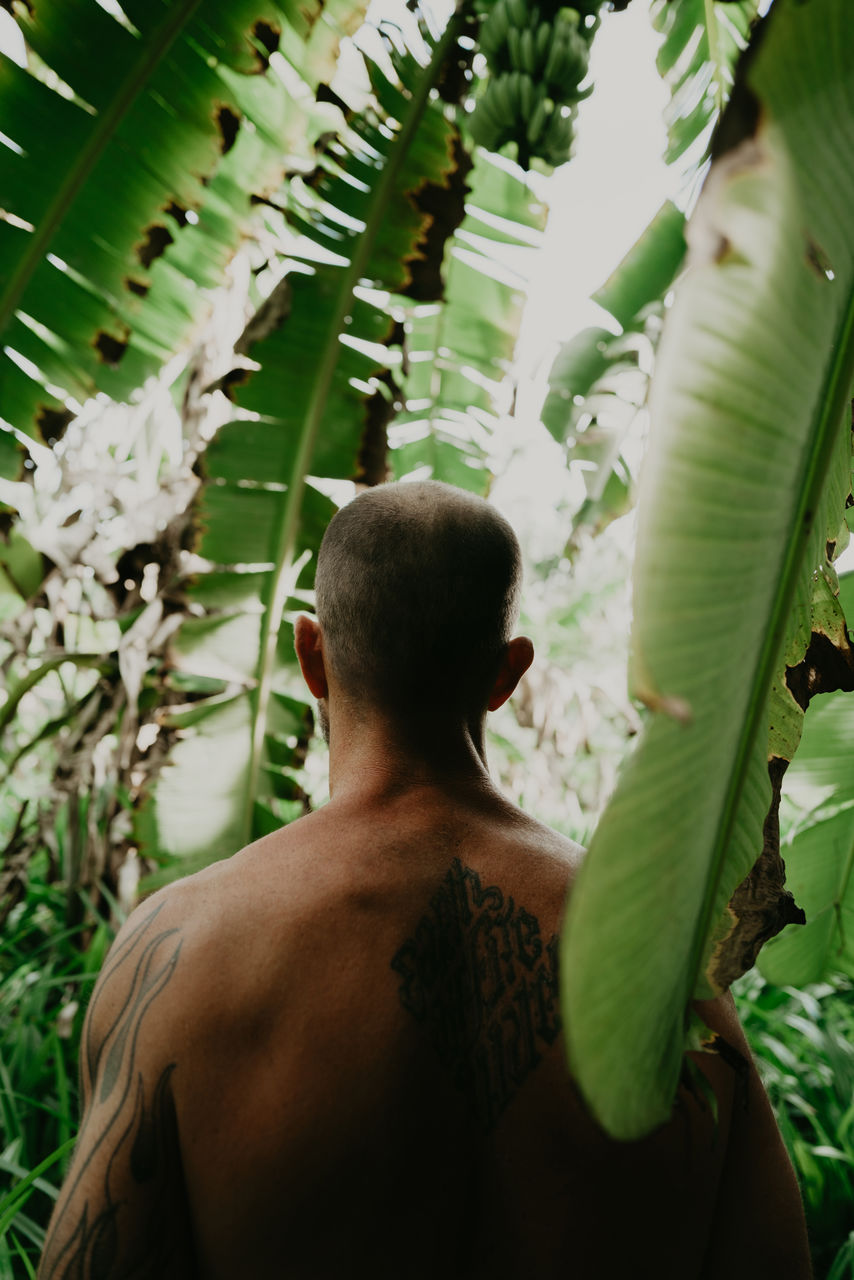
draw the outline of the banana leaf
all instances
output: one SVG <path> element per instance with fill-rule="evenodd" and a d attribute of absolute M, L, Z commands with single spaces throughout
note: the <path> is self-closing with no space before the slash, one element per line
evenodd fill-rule
<path fill-rule="evenodd" d="M 659 329 L 663 297 L 672 284 L 685 256 L 684 215 L 671 201 L 665 203 L 603 286 L 593 296 L 593 300 L 613 317 L 620 332 L 599 326 L 584 329 L 560 348 L 549 373 L 549 389 L 542 411 L 542 422 L 557 441 L 565 445 L 568 465 L 581 464 L 587 497 L 573 520 L 573 539 L 581 528 L 591 527 L 596 533 L 631 508 L 633 487 L 630 470 L 622 455 L 625 437 L 646 394 L 647 381 L 642 370 L 648 369 L 654 336 Z"/>
<path fill-rule="evenodd" d="M 657 55 L 657 68 L 671 90 L 671 100 L 664 112 L 669 139 L 664 159 L 672 164 L 687 152 L 708 131 L 729 98 L 736 60 L 748 43 L 752 26 L 759 10 L 759 0 L 653 0 L 650 10 L 653 25 L 664 37 Z"/>
<path fill-rule="evenodd" d="M 118 21 L 93 0 L 35 0 L 15 10 L 30 51 L 27 69 L 0 55 L 0 125 L 13 144 L 0 150 L 0 418 L 28 435 L 50 439 L 68 421 L 67 400 L 73 407 L 99 389 L 123 399 L 172 354 L 206 304 L 202 288 L 222 282 L 222 271 L 254 214 L 252 196 L 264 197 L 280 185 L 286 167 L 309 163 L 310 144 L 329 124 L 330 105 L 316 106 L 309 91 L 329 68 L 342 29 L 335 26 L 336 11 L 351 24 L 359 4 L 278 3 L 274 0 L 134 0 L 123 6 L 127 22 Z M 270 65 L 271 51 L 281 46 L 298 65 L 307 95 L 294 97 Z"/>
<path fill-rule="evenodd" d="M 415 472 L 483 494 L 489 487 L 488 452 L 500 405 L 501 389 L 509 371 L 524 302 L 530 256 L 538 248 L 546 210 L 534 198 L 520 171 L 478 148 L 467 180 L 468 188 L 464 219 L 446 249 L 444 294 L 441 303 L 423 304 L 406 311 L 401 394 L 403 405 L 389 433 L 391 467 L 397 480 Z"/>
<path fill-rule="evenodd" d="M 242 347 L 256 367 L 239 369 L 224 382 L 237 408 L 234 420 L 221 428 L 205 454 L 198 551 L 208 565 L 190 591 L 199 616 L 184 624 L 173 647 L 172 666 L 185 687 L 214 692 L 170 713 L 164 721 L 179 734 L 166 767 L 139 818 L 138 835 L 146 851 L 168 863 L 164 876 L 180 874 L 229 854 L 300 812 L 305 801 L 296 775 L 311 727 L 309 710 L 295 695 L 291 613 L 310 602 L 315 554 L 334 505 L 322 492 L 325 480 L 353 478 L 362 472 L 366 437 L 374 434 L 377 397 L 388 394 L 395 375 L 402 376 L 401 318 L 413 315 L 406 291 L 417 293 L 419 307 L 444 309 L 446 285 L 452 325 L 465 313 L 473 324 L 464 350 L 470 363 L 495 362 L 510 342 L 506 329 L 518 312 L 518 297 L 489 278 L 490 253 L 481 251 L 485 271 L 468 275 L 478 285 L 466 314 L 451 288 L 457 259 L 445 243 L 466 215 L 464 187 L 471 163 L 461 147 L 458 131 L 431 90 L 455 55 L 460 27 L 453 18 L 424 66 L 411 57 L 396 56 L 397 80 L 373 67 L 374 106 L 349 118 L 342 136 L 324 142 L 316 171 L 288 189 L 287 222 L 304 237 L 291 247 L 285 276 L 248 327 Z M 472 218 L 488 218 L 501 193 L 511 195 L 499 233 L 507 241 L 524 241 L 540 218 L 527 187 L 480 157 Z M 500 304 L 501 332 L 487 309 Z M 491 348 L 500 332 L 499 356 Z M 516 210 L 518 225 L 505 215 Z"/>
<path fill-rule="evenodd" d="M 650 444 L 640 496 L 633 633 L 633 685 L 653 715 L 594 836 L 567 914 L 562 951 L 563 997 L 569 1061 L 592 1110 L 604 1127 L 618 1138 L 636 1138 L 668 1119 L 680 1074 L 691 999 L 716 992 L 734 921 L 727 904 L 763 851 L 763 828 L 772 797 L 768 768 L 771 687 L 785 663 L 792 610 L 802 608 L 826 555 L 827 531 L 842 521 L 827 505 L 840 494 L 834 465 L 848 445 L 850 392 L 854 362 L 854 252 L 849 232 L 854 183 L 854 91 L 848 69 L 854 56 L 854 30 L 845 0 L 777 1 L 766 19 L 737 100 L 753 109 L 728 121 L 731 146 L 713 164 L 688 231 L 689 263 L 668 316 L 652 384 Z"/>

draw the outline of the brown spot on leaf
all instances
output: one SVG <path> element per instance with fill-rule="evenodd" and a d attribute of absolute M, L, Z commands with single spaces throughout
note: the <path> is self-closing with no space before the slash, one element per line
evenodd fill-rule
<path fill-rule="evenodd" d="M 318 191 L 327 179 L 327 170 L 321 165 L 317 165 L 311 171 L 303 176 L 302 180 L 304 185 L 311 190 Z M 315 147 L 316 153 L 322 153 L 322 148 Z"/>
<path fill-rule="evenodd" d="M 129 337 L 119 338 L 101 329 L 94 340 L 93 344 L 102 362 L 111 366 L 117 366 L 127 349 Z"/>
<path fill-rule="evenodd" d="M 234 392 L 236 388 L 246 383 L 251 376 L 252 370 L 245 367 L 238 367 L 231 370 L 211 386 L 208 390 L 220 390 L 231 402 L 235 400 Z"/>
<path fill-rule="evenodd" d="M 403 406 L 400 388 L 388 368 L 374 377 L 380 385 L 366 401 L 365 425 L 361 436 L 356 473 L 353 478 L 356 485 L 368 487 L 383 483 L 388 479 L 388 441 L 387 432 L 388 426 Z"/>
<path fill-rule="evenodd" d="M 216 116 L 216 123 L 221 136 L 221 151 L 223 155 L 227 154 L 234 145 L 240 128 L 241 117 L 225 104 L 219 106 Z"/>
<path fill-rule="evenodd" d="M 292 299 L 290 282 L 286 276 L 274 288 L 248 322 L 235 346 L 235 353 L 247 355 L 253 344 L 265 338 L 284 323 L 290 314 Z"/>
<path fill-rule="evenodd" d="M 143 241 L 135 247 L 136 256 L 145 270 L 149 268 L 153 261 L 164 253 L 169 244 L 173 243 L 173 237 L 164 225 L 155 222 L 145 229 Z"/>
<path fill-rule="evenodd" d="M 52 444 L 61 439 L 75 415 L 70 409 L 46 405 L 40 405 L 36 413 L 36 425 L 43 439 Z"/>
<path fill-rule="evenodd" d="M 400 347 L 403 353 L 403 363 L 402 367 L 405 375 L 408 374 L 407 345 L 406 325 L 400 320 L 393 320 L 387 333 L 383 341 L 389 347 L 395 346 Z"/>
<path fill-rule="evenodd" d="M 451 143 L 452 164 L 443 183 L 426 182 L 409 198 L 417 210 L 424 215 L 423 232 L 412 257 L 408 260 L 409 282 L 402 291 L 413 300 L 420 302 L 439 301 L 444 295 L 442 269 L 447 241 L 465 217 L 465 200 L 470 189 L 465 181 L 474 164 L 463 146 L 459 131 L 455 130 Z"/>
<path fill-rule="evenodd" d="M 440 70 L 436 83 L 436 89 L 441 100 L 455 106 L 460 104 L 470 91 L 472 78 L 472 62 L 478 47 L 478 34 L 480 23 L 476 15 L 470 14 L 462 24 L 457 38 Z M 460 43 L 461 38 L 466 38 L 464 43 Z"/>
<path fill-rule="evenodd" d="M 270 56 L 278 50 L 281 37 L 281 29 L 274 25 L 263 20 L 259 19 L 252 28 L 252 35 L 255 42 L 263 51 L 264 65 L 262 69 L 266 70 Z"/>
<path fill-rule="evenodd" d="M 328 102 L 340 109 L 347 120 L 352 113 L 346 102 L 328 85 L 324 83 L 320 83 L 317 88 L 316 95 L 316 101 L 320 103 Z"/>
<path fill-rule="evenodd" d="M 835 277 L 829 258 L 819 244 L 809 236 L 807 236 L 805 253 L 807 264 L 820 279 L 830 281 Z"/>
<path fill-rule="evenodd" d="M 250 204 L 255 205 L 263 205 L 269 207 L 275 211 L 287 216 L 287 208 L 282 204 L 264 195 L 254 193 L 249 196 Z M 287 178 L 292 176 L 286 172 L 284 176 Z"/>
<path fill-rule="evenodd" d="M 721 235 L 714 253 L 714 261 L 719 264 L 726 260 L 732 251 L 732 242 L 725 236 Z"/>
<path fill-rule="evenodd" d="M 728 910 L 733 920 L 732 928 L 717 946 L 707 975 L 715 988 L 723 991 L 752 967 L 762 946 L 790 923 L 806 924 L 806 915 L 785 887 L 785 865 L 780 854 L 779 813 L 782 779 L 789 762 L 774 756 L 768 766 L 772 784 L 772 803 L 764 824 L 762 854 L 731 897 Z"/>
<path fill-rule="evenodd" d="M 164 212 L 169 216 L 181 227 L 187 226 L 187 209 L 178 202 L 174 200 L 170 200 L 164 207 Z"/>
<path fill-rule="evenodd" d="M 149 291 L 150 286 L 146 283 L 135 279 L 131 277 L 125 277 L 124 283 L 129 292 L 141 297 L 145 297 Z"/>

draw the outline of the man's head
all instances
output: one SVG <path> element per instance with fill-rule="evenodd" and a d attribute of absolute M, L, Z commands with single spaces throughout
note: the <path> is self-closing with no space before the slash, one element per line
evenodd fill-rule
<path fill-rule="evenodd" d="M 317 619 L 323 639 L 323 659 L 344 695 L 394 713 L 448 712 L 469 717 L 503 701 L 512 689 L 495 698 L 495 686 L 506 657 L 517 612 L 521 580 L 521 560 L 517 540 L 509 524 L 487 502 L 452 486 L 431 482 L 390 484 L 367 490 L 336 514 L 323 537 L 316 573 Z M 530 642 L 524 641 L 526 661 L 516 647 L 513 686 L 531 659 Z"/>

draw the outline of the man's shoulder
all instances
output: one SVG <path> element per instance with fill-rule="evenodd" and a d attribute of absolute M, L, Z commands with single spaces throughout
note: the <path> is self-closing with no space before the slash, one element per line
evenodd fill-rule
<path fill-rule="evenodd" d="M 280 939 L 287 933 L 288 925 L 310 909 L 312 899 L 321 897 L 329 872 L 324 860 L 318 856 L 318 843 L 311 815 L 249 844 L 231 856 L 166 884 L 139 904 L 123 926 L 113 947 L 138 930 L 174 931 L 179 940 L 184 960 L 182 970 L 202 973 L 208 963 L 224 973 L 234 968 L 245 969 L 249 954 L 276 921 L 275 935 Z"/>
<path fill-rule="evenodd" d="M 191 874 L 178 877 L 149 896 L 133 911 L 128 925 L 155 911 L 161 919 L 179 927 L 187 934 L 191 931 L 199 935 L 199 941 L 211 931 L 218 933 L 229 923 L 239 924 L 244 915 L 254 913 L 260 903 L 267 902 L 274 887 L 299 881 L 301 859 L 310 843 L 309 833 L 311 821 L 300 819 Z"/>
<path fill-rule="evenodd" d="M 508 837 L 517 842 L 520 850 L 552 867 L 557 875 L 569 875 L 570 881 L 575 877 L 586 854 L 585 848 L 573 839 L 533 817 L 516 806 L 510 805 L 508 809 L 511 815 L 511 821 L 508 825 Z"/>

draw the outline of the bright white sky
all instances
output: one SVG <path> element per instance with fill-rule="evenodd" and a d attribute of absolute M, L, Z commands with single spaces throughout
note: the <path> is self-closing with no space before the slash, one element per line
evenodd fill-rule
<path fill-rule="evenodd" d="M 499 442 L 496 472 L 500 478 L 491 495 L 535 554 L 549 554 L 567 534 L 556 509 L 563 499 L 575 505 L 580 501 L 581 474 L 567 472 L 564 453 L 537 421 L 550 367 L 560 344 L 588 325 L 613 326 L 613 321 L 590 300 L 638 238 L 665 199 L 676 195 L 682 182 L 678 170 L 668 170 L 662 158 L 667 139 L 661 116 L 669 95 L 656 70 L 655 57 L 660 38 L 649 23 L 648 0 L 633 0 L 626 12 L 605 14 L 592 46 L 591 73 L 595 91 L 580 105 L 574 157 L 547 181 L 544 194 L 550 210 L 543 249 L 536 262 L 517 352 L 517 374 L 521 383 L 516 416 Z"/>

